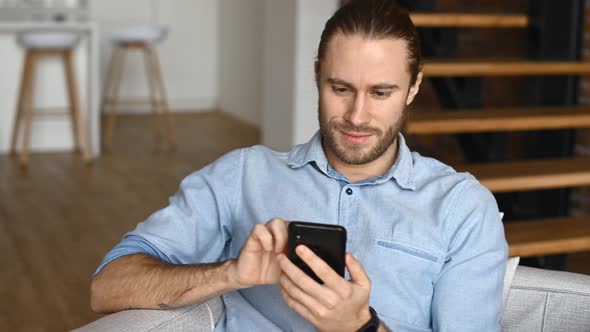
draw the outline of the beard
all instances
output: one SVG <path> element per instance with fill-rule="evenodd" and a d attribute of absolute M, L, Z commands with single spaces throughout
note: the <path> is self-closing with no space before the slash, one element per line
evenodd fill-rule
<path fill-rule="evenodd" d="M 320 105 L 318 113 L 320 129 L 320 133 L 324 147 L 330 150 L 337 158 L 346 163 L 352 165 L 362 165 L 374 161 L 383 155 L 396 141 L 399 133 L 406 119 L 406 110 L 403 110 L 399 119 L 393 124 L 384 130 L 366 125 L 361 126 L 357 126 L 347 123 L 341 123 L 334 120 L 328 120 L 324 118 L 322 110 Z M 341 131 L 353 134 L 369 134 L 377 138 L 377 142 L 372 146 L 352 144 L 345 141 L 341 138 Z"/>

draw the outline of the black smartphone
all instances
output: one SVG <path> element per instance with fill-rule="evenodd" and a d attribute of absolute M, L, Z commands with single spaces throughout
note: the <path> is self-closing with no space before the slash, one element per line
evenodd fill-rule
<path fill-rule="evenodd" d="M 347 240 L 346 230 L 343 226 L 328 224 L 295 221 L 291 221 L 288 226 L 288 258 L 297 266 L 320 284 L 324 283 L 301 259 L 295 252 L 295 248 L 299 245 L 305 245 L 310 249 L 336 271 L 340 276 L 344 277 L 345 267 L 346 239 Z"/>

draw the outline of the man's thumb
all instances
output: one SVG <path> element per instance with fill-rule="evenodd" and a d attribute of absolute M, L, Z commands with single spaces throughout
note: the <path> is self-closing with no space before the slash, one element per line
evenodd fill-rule
<path fill-rule="evenodd" d="M 351 253 L 346 253 L 346 266 L 349 272 L 351 279 L 351 281 L 361 286 L 366 288 L 370 288 L 371 284 L 370 280 L 362 265 Z"/>

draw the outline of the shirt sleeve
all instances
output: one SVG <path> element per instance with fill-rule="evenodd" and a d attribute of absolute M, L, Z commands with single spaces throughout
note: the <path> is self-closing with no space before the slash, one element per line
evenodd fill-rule
<path fill-rule="evenodd" d="M 161 251 L 155 247 L 149 242 L 143 238 L 132 234 L 128 234 L 110 251 L 105 256 L 93 276 L 95 276 L 108 264 L 114 260 L 123 256 L 134 254 L 145 254 L 159 259 L 168 262 L 172 261 Z"/>
<path fill-rule="evenodd" d="M 508 250 L 502 223 L 496 202 L 492 194 L 484 187 L 476 181 L 468 180 L 462 188 L 457 191 L 446 219 L 450 243 L 444 265 L 435 283 L 432 305 L 432 325 L 434 331 L 501 331 L 500 325 L 503 281 Z"/>
<path fill-rule="evenodd" d="M 149 255 L 173 264 L 190 264 L 216 262 L 224 259 L 228 259 L 226 246 L 231 240 L 231 224 L 241 181 L 240 177 L 243 154 L 243 150 L 237 150 L 222 157 L 212 164 L 188 176 L 181 182 L 179 191 L 169 199 L 169 205 L 153 214 L 146 220 L 138 224 L 136 229 L 126 234 L 120 243 L 115 246 L 104 258 L 94 275 L 98 273 L 109 263 L 122 256 L 141 253 Z"/>

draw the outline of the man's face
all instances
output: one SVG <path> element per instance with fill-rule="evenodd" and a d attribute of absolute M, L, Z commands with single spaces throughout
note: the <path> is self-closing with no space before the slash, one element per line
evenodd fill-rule
<path fill-rule="evenodd" d="M 319 97 L 319 114 L 320 130 L 326 153 L 334 155 L 346 164 L 355 165 L 366 164 L 376 160 L 390 149 L 395 149 L 394 144 L 403 121 L 405 107 L 412 102 L 417 92 L 421 79 L 421 73 L 414 86 L 410 87 L 410 74 L 408 70 L 408 55 L 405 41 L 396 39 L 367 39 L 357 34 L 349 35 L 337 33 L 329 42 L 324 59 L 317 74 Z"/>

